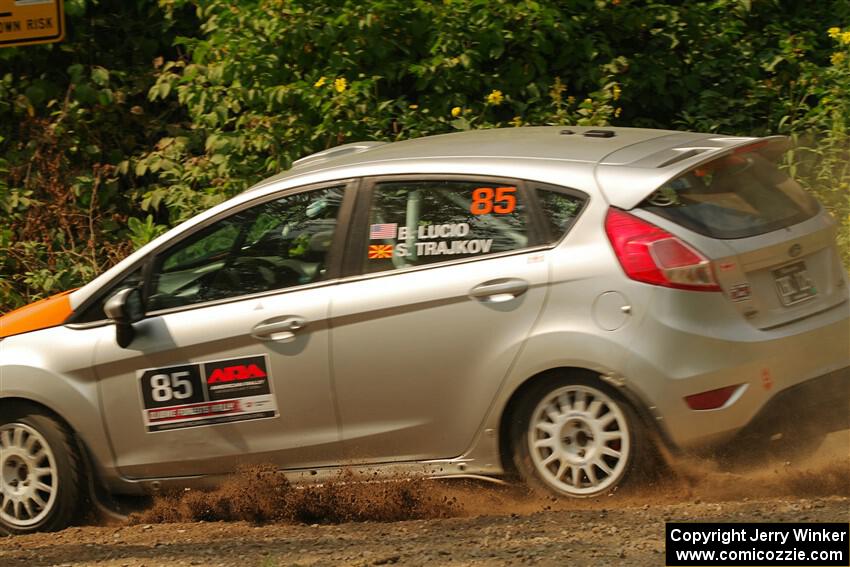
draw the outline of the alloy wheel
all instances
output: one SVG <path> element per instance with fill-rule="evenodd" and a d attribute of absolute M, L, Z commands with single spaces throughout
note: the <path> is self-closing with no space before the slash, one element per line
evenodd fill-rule
<path fill-rule="evenodd" d="M 527 432 L 529 452 L 535 468 L 544 481 L 557 491 L 574 496 L 592 496 L 613 486 L 623 477 L 631 450 L 628 422 L 618 403 L 602 391 L 586 385 L 569 385 L 551 391 L 539 402 L 532 413 Z"/>

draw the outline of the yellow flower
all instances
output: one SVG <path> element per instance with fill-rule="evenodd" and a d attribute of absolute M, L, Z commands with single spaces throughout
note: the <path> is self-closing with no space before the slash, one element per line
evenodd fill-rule
<path fill-rule="evenodd" d="M 618 107 L 617 107 L 614 112 L 614 116 L 616 117 L 620 117 L 622 110 L 622 108 Z"/>
<path fill-rule="evenodd" d="M 562 99 L 563 91 L 564 93 L 567 89 L 559 77 L 556 78 L 549 92 L 550 98 L 556 103 L 560 103 Z"/>
<path fill-rule="evenodd" d="M 521 127 L 523 124 L 522 118 L 519 116 L 514 116 L 512 120 L 510 122 L 511 125 L 515 127 Z"/>
<path fill-rule="evenodd" d="M 841 52 L 837 52 L 832 54 L 831 58 L 830 58 L 832 65 L 837 66 L 844 62 L 846 58 L 845 53 Z"/>
<path fill-rule="evenodd" d="M 314 83 L 314 88 L 319 88 L 326 84 L 326 77 L 322 76 Z"/>
<path fill-rule="evenodd" d="M 454 117 L 458 117 L 461 113 L 462 111 L 461 107 L 453 107 L 451 110 L 451 116 Z"/>
<path fill-rule="evenodd" d="M 850 31 L 846 31 L 842 33 L 841 32 L 840 39 L 841 43 L 844 44 L 850 44 Z"/>
<path fill-rule="evenodd" d="M 334 82 L 334 87 L 337 92 L 341 93 L 345 91 L 348 85 L 346 78 L 337 78 Z"/>
<path fill-rule="evenodd" d="M 622 91 L 619 85 L 615 84 L 612 89 L 612 97 L 615 101 L 619 99 Z"/>
<path fill-rule="evenodd" d="M 582 104 L 588 105 L 592 105 L 593 102 L 592 99 L 588 98 L 585 98 Z"/>
<path fill-rule="evenodd" d="M 836 27 L 830 27 L 827 31 L 829 37 L 834 39 L 838 37 L 841 32 L 840 28 Z"/>
<path fill-rule="evenodd" d="M 504 99 L 503 93 L 499 90 L 494 90 L 489 94 L 488 94 L 486 98 L 486 103 L 494 105 L 498 105 L 502 103 Z"/>
<path fill-rule="evenodd" d="M 409 109 L 415 110 L 419 108 L 420 107 L 416 104 L 410 104 L 409 107 Z"/>

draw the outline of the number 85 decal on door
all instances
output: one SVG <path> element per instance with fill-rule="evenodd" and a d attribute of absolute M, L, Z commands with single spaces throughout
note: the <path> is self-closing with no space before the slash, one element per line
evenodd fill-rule
<path fill-rule="evenodd" d="M 138 371 L 142 400 L 144 422 L 148 432 L 156 432 L 234 422 L 276 417 L 278 412 L 271 386 L 266 355 L 254 356 L 148 369 Z"/>

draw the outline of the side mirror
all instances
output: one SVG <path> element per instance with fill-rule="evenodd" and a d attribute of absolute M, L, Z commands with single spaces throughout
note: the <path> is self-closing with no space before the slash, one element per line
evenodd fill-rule
<path fill-rule="evenodd" d="M 133 324 L 143 318 L 144 310 L 140 290 L 136 288 L 128 288 L 118 291 L 104 303 L 104 311 L 108 319 L 116 324 L 116 342 L 122 348 L 126 348 L 133 340 L 135 336 Z"/>

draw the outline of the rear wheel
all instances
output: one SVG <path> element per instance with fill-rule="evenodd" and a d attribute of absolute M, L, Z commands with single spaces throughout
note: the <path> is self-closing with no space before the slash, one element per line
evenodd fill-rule
<path fill-rule="evenodd" d="M 18 534 L 62 529 L 68 525 L 77 509 L 79 501 L 81 479 L 78 453 L 66 428 L 50 416 L 33 410 L 0 418 L 0 506 L 0 530 Z"/>
<path fill-rule="evenodd" d="M 638 461 L 636 454 L 649 452 L 651 447 L 633 410 L 605 387 L 592 381 L 566 377 L 533 386 L 518 403 L 511 433 L 513 460 L 518 472 L 530 487 L 573 497 L 592 497 L 612 490 L 633 474 Z"/>

